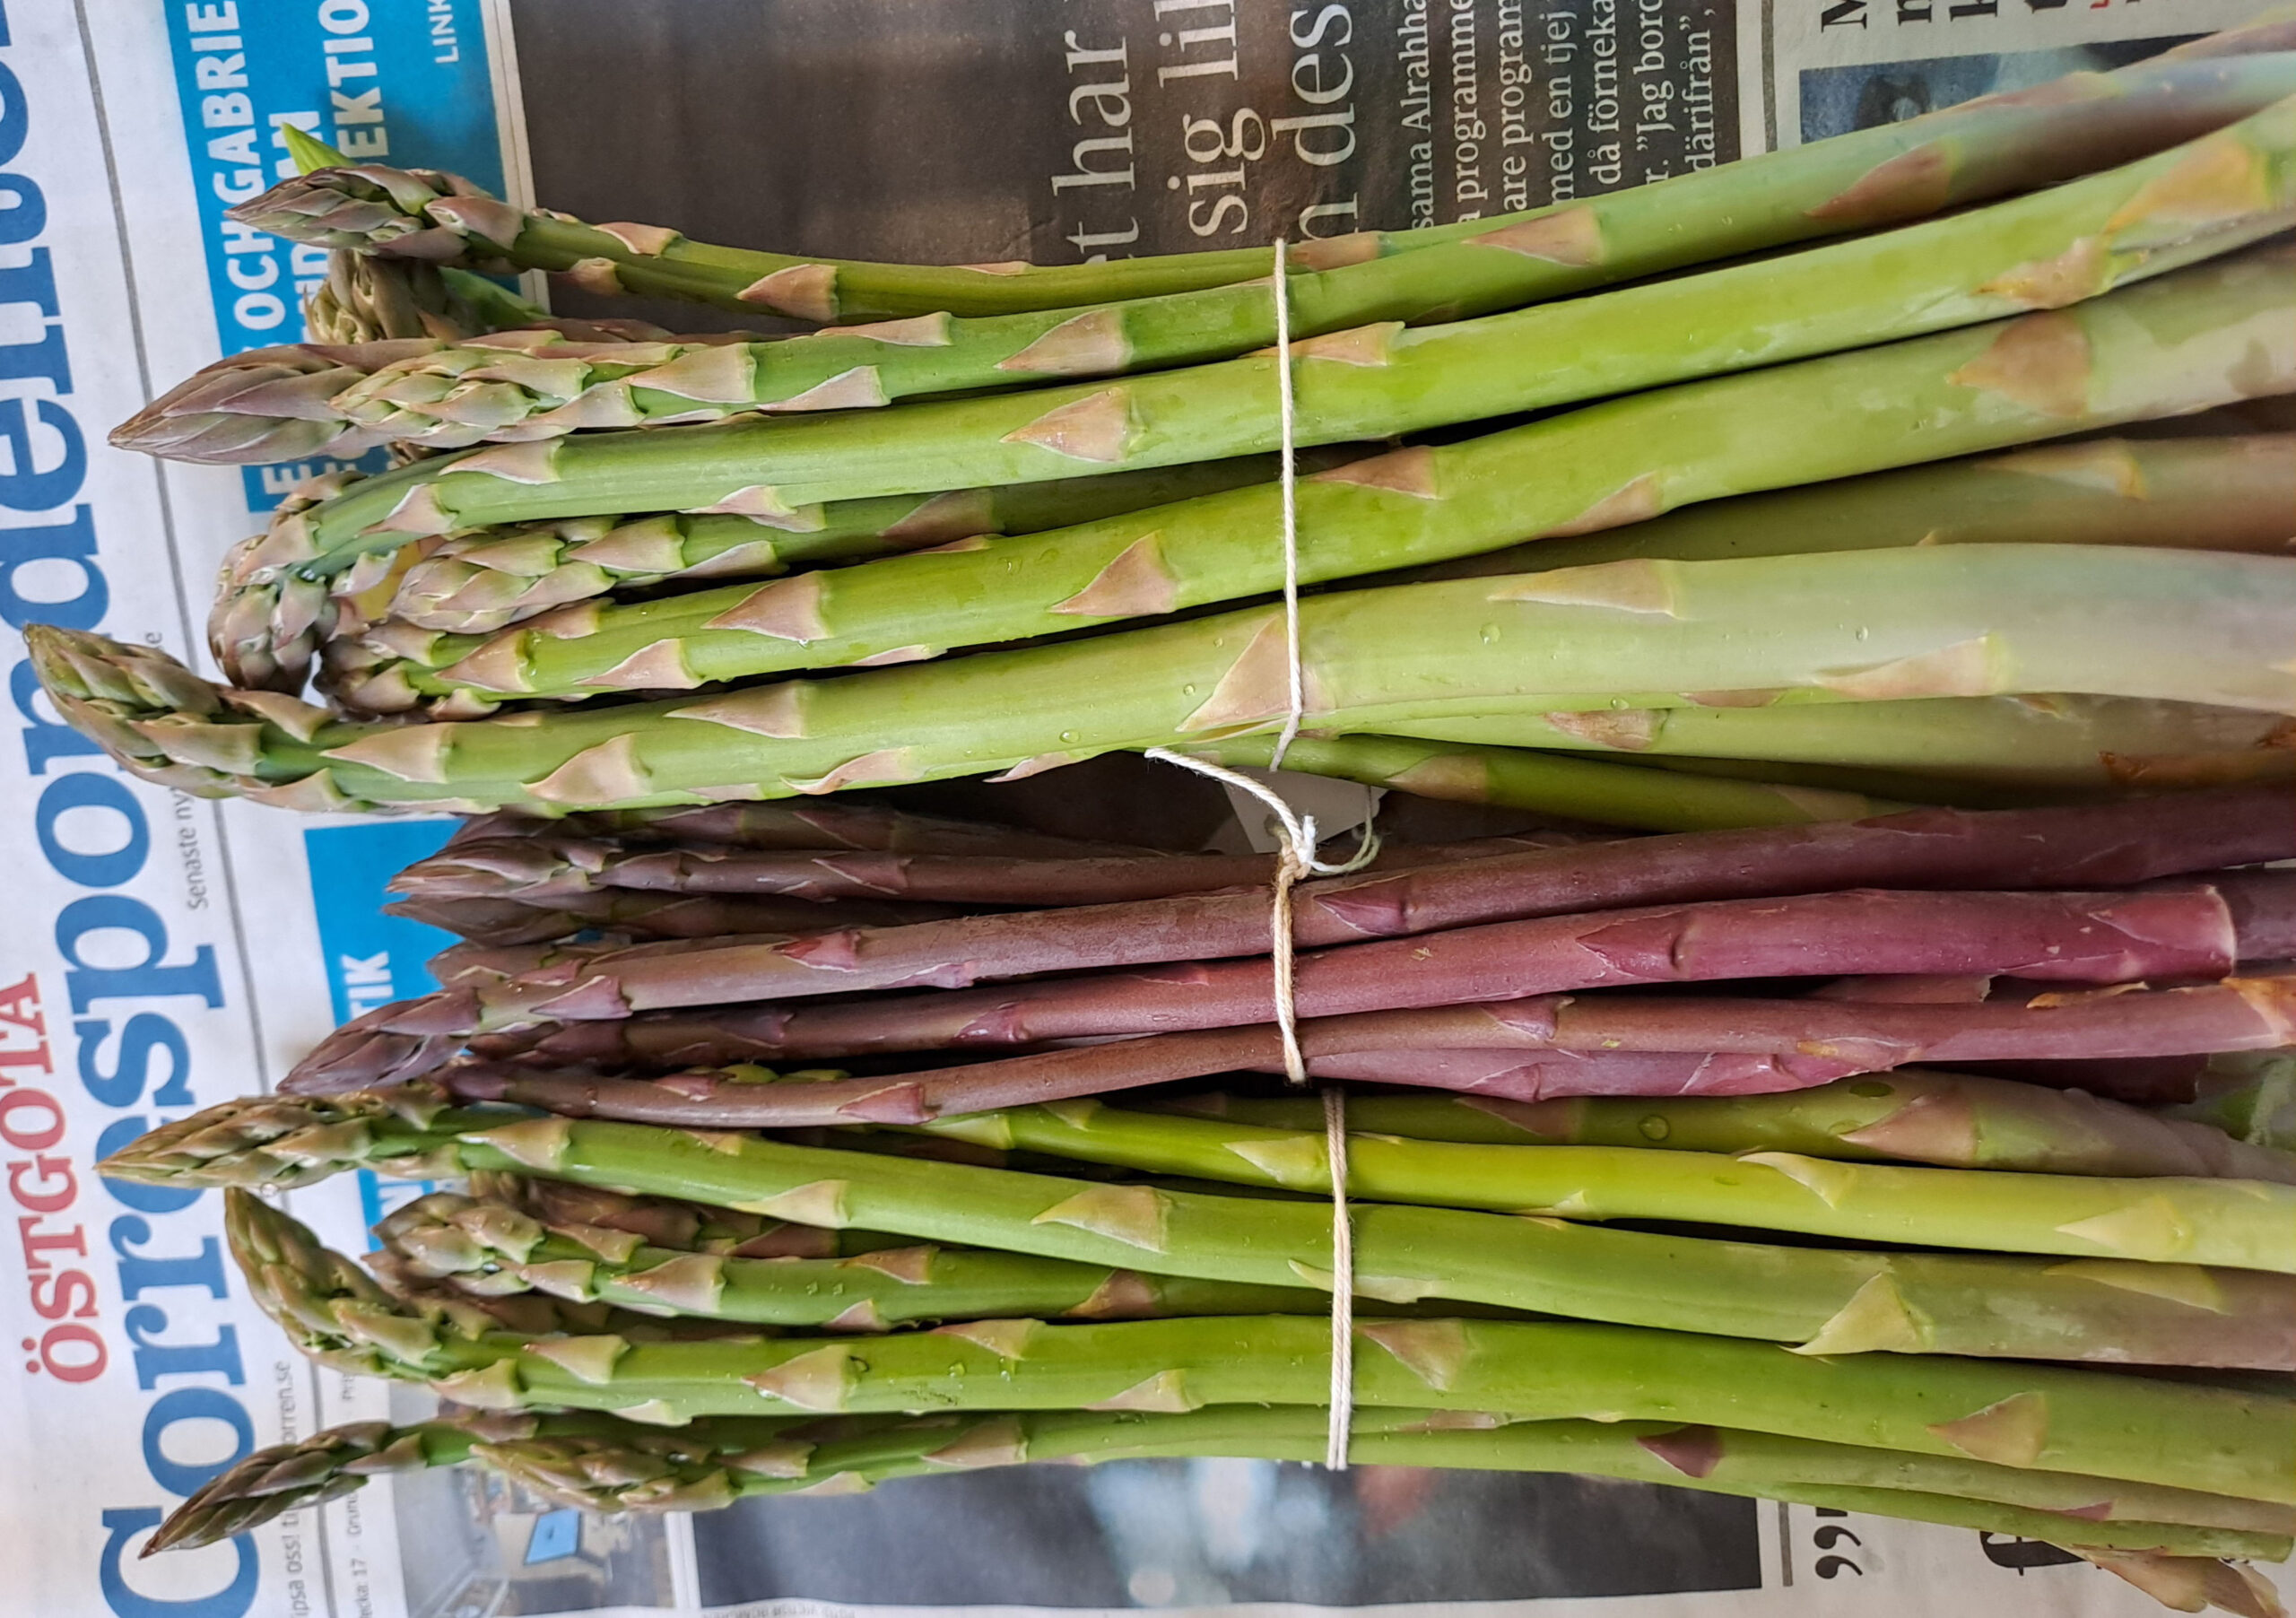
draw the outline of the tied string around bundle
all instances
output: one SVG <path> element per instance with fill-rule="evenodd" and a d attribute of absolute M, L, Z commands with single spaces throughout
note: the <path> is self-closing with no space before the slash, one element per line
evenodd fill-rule
<path fill-rule="evenodd" d="M 1278 847 L 1276 869 L 1271 886 L 1271 957 L 1274 1011 L 1288 1084 L 1305 1089 L 1309 1078 L 1297 1033 L 1292 892 L 1298 881 L 1309 874 L 1341 875 L 1367 866 L 1379 850 L 1378 834 L 1367 820 L 1354 854 L 1343 862 L 1327 862 L 1318 857 L 1319 839 L 1313 816 L 1298 812 L 1266 784 L 1243 773 L 1157 746 L 1144 754 L 1219 781 L 1265 805 Z M 1288 683 L 1286 713 L 1267 767 L 1277 770 L 1304 722 L 1305 693 L 1299 602 L 1296 422 L 1292 369 L 1286 242 L 1280 237 L 1274 244 L 1273 292 L 1276 329 L 1283 601 Z M 1352 1232 L 1346 1192 L 1347 1156 L 1344 1092 L 1335 1084 L 1321 1092 L 1332 1205 L 1332 1288 L 1329 1412 L 1325 1464 L 1330 1470 L 1346 1470 L 1352 1415 Z"/>

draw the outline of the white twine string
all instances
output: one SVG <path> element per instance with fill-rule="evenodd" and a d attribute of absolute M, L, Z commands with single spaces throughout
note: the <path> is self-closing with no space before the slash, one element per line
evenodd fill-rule
<path fill-rule="evenodd" d="M 1331 1186 L 1333 1228 L 1332 1248 L 1333 1296 L 1330 1321 L 1330 1378 L 1326 1466 L 1334 1471 L 1348 1469 L 1352 1410 L 1352 1231 L 1346 1188 L 1348 1164 L 1344 1093 L 1335 1084 L 1322 1091 L 1327 1163 Z"/>
<path fill-rule="evenodd" d="M 1273 1001 L 1287 1083 L 1304 1089 L 1309 1078 L 1297 1034 L 1292 889 L 1305 874 L 1345 874 L 1366 866 L 1378 853 L 1379 838 L 1368 821 L 1354 855 L 1340 863 L 1318 858 L 1318 838 L 1313 816 L 1300 813 L 1268 786 L 1239 772 L 1158 746 L 1144 754 L 1208 777 L 1256 798 L 1269 809 L 1279 847 L 1271 903 L 1271 955 Z M 1268 767 L 1279 769 L 1304 719 L 1305 694 L 1299 608 L 1296 426 L 1292 385 L 1286 243 L 1278 238 L 1274 249 L 1274 299 L 1277 338 L 1282 552 L 1288 679 L 1286 712 Z M 1352 1234 L 1346 1194 L 1347 1157 L 1343 1093 L 1337 1087 L 1322 1092 L 1333 1213 L 1330 1382 L 1326 1466 L 1346 1470 L 1352 1418 Z"/>

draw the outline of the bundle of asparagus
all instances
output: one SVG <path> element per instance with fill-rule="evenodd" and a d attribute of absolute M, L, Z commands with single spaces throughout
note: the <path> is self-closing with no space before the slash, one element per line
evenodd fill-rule
<path fill-rule="evenodd" d="M 1781 1097 L 1555 1112 L 1375 1099 L 1350 1145 L 1359 1343 L 1350 1454 L 1356 1462 L 1581 1472 L 1909 1517 L 2067 1544 L 2159 1590 L 2206 1589 L 2240 1612 L 2268 1612 L 2269 1587 L 2216 1559 L 2284 1557 L 2295 1522 L 2284 1463 L 2296 1422 L 2284 1377 L 2296 1334 L 2296 1156 L 2195 1124 L 2005 1082 L 1919 1074 Z M 859 1489 L 887 1478 L 1036 1460 L 1202 1454 L 1306 1458 L 1321 1452 L 1331 1212 L 1313 1201 L 1237 1201 L 1158 1176 L 1176 1173 L 1310 1187 L 1326 1173 L 1322 1134 L 1231 1121 L 1293 1106 L 1201 1096 L 1184 1113 L 1024 1108 L 942 1126 L 1015 1166 L 956 1162 L 910 1135 L 838 1129 L 821 1146 L 465 1106 L 420 1083 L 368 1095 L 238 1102 L 163 1128 L 111 1161 L 106 1172 L 178 1186 L 299 1187 L 347 1167 L 474 1177 L 471 1193 L 429 1196 L 386 1219 L 372 1277 L 241 1188 L 230 1193 L 230 1243 L 257 1294 L 299 1344 L 340 1368 L 427 1383 L 476 1412 L 400 1429 L 362 1424 L 251 1456 L 189 1500 L 152 1545 L 206 1544 L 396 1469 L 478 1461 L 557 1498 L 602 1510 L 709 1508 L 755 1494 Z M 1776 1184 L 1777 1192 L 1706 1189 L 1698 1154 L 1718 1151 Z M 1744 1238 L 1749 1224 L 1858 1242 L 1770 1247 Z M 1638 1212 L 1691 1232 L 1661 1236 L 1585 1222 Z M 1525 1220 L 1463 1210 L 1543 1205 L 1563 1215 Z M 2170 1249 L 2165 1232 L 2206 1231 L 2205 1245 Z M 1637 1145 L 1552 1145 L 1612 1132 Z"/>
<path fill-rule="evenodd" d="M 230 558 L 211 628 L 227 688 L 201 683 L 157 654 L 51 632 L 33 638 L 50 694 L 133 768 L 186 788 L 306 806 L 570 811 L 755 799 L 1053 765 L 1114 749 L 1185 745 L 1229 761 L 1261 759 L 1295 710 L 1311 733 L 1289 762 L 1367 780 L 1666 831 L 2288 774 L 2280 733 L 2296 693 L 2275 650 L 2292 613 L 2288 434 L 2019 447 L 2296 390 L 2289 248 L 2263 243 L 2296 217 L 2296 29 L 2276 17 L 2141 64 L 1616 194 L 1455 228 L 1308 244 L 1273 286 L 1262 251 L 1076 266 L 921 268 L 796 259 L 695 244 L 665 229 L 520 212 L 439 173 L 343 165 L 299 140 L 309 172 L 242 206 L 248 222 L 428 279 L 367 321 L 379 341 L 230 359 L 120 430 L 135 448 L 243 459 L 385 439 L 436 452 L 381 475 L 322 481 Z M 509 265 L 837 325 L 780 339 L 555 330 L 483 299 L 469 271 Z M 1331 447 L 1299 487 L 1297 577 L 1308 587 L 1438 567 L 1308 603 L 1298 642 L 1256 601 L 1284 582 L 1271 449 Z M 1462 425 L 1606 399 L 1464 439 Z M 1589 748 L 1643 754 L 1639 771 L 1605 768 Z M 1274 409 L 1279 370 L 1293 386 L 1288 437 Z M 659 907 L 592 903 L 596 921 Z M 330 709 L 296 700 L 314 672 Z"/>
<path fill-rule="evenodd" d="M 2036 1063 L 2070 1084 L 2110 1085 L 2098 1064 L 2187 1059 L 2283 1044 L 2296 993 L 2296 875 L 2266 866 L 2296 856 L 2287 791 L 2267 785 L 2054 809 L 1907 812 L 1880 818 L 1652 837 L 1558 831 L 1383 850 L 1369 869 L 1291 890 L 1292 1006 L 1310 1073 L 1535 1101 L 1546 1095 L 1757 1092 L 1919 1062 Z M 439 991 L 365 1013 L 327 1038 L 284 1081 L 291 1092 L 321 1094 L 430 1075 L 466 1099 L 514 1100 L 563 1111 L 724 1128 L 904 1122 L 1256 1069 L 1282 1070 L 1264 859 L 1124 849 L 838 804 L 801 810 L 765 805 L 574 818 L 548 831 L 504 815 L 476 822 L 397 879 L 401 913 L 463 928 L 473 939 L 434 961 Z"/>
<path fill-rule="evenodd" d="M 2296 1135 L 2286 1127 L 2296 928 L 2296 828 L 2284 788 L 2248 787 L 2100 805 L 1648 837 L 1559 832 L 1387 850 L 1378 867 L 1296 890 L 1301 1040 L 1317 1072 L 1468 1092 L 1360 1095 L 1344 1157 L 1359 1354 L 1347 1453 L 1359 1463 L 1576 1471 L 1896 1515 L 2066 1544 L 2179 1602 L 2191 1590 L 2262 1614 L 2269 1588 L 2238 1563 L 2288 1554 L 2296 1424 Z M 855 903 L 939 903 L 953 914 L 891 926 L 627 945 L 607 938 L 458 951 L 441 992 L 347 1025 L 270 1098 L 230 1103 L 150 1134 L 104 1165 L 126 1179 L 231 1187 L 227 1231 L 254 1292 L 301 1348 L 342 1369 L 424 1383 L 477 1414 L 339 1430 L 248 1457 L 192 1497 L 152 1545 L 206 1544 L 397 1468 L 473 1463 L 592 1509 L 691 1509 L 985 1465 L 1165 1454 L 1312 1458 L 1324 1435 L 1335 1171 L 1318 1109 L 1225 1090 L 1118 1107 L 1082 1097 L 1158 1080 L 1276 1069 L 1259 861 L 1100 845 L 846 802 L 479 819 L 400 881 L 429 903 L 552 907 L 602 892 L 811 908 L 839 922 Z M 355 1167 L 470 1182 L 389 1214 L 364 1270 L 256 1197 Z M 1908 1062 L 2032 1057 L 2082 1083 L 2097 1059 L 2187 1056 L 2219 1065 L 2177 1113 Z M 786 1067 L 808 1057 L 857 1062 L 871 1076 Z M 1033 1054 L 935 1067 L 983 1043 Z"/>
<path fill-rule="evenodd" d="M 346 1023 L 265 1099 L 163 1127 L 106 1166 L 124 1177 L 230 1187 L 231 1247 L 289 1335 L 331 1364 L 425 1383 L 484 1414 L 339 1431 L 247 1459 L 196 1496 L 152 1544 L 204 1543 L 394 1468 L 475 1462 L 599 1509 L 686 1506 L 1032 1458 L 1323 1453 L 1331 1292 L 1356 1295 L 1355 1459 L 1642 1477 L 2066 1543 L 2186 1610 L 2271 1611 L 2267 1588 L 2220 1559 L 2285 1557 L 2295 1526 L 2296 1158 L 2288 1125 L 2296 1005 L 2296 418 L 2251 411 L 2295 390 L 2296 18 L 2283 14 L 2141 63 L 1591 200 L 1432 231 L 1086 266 L 902 266 L 775 256 L 508 205 L 448 174 L 352 165 L 289 131 L 305 174 L 241 206 L 243 221 L 334 253 L 308 344 L 226 359 L 140 413 L 115 441 L 178 458 L 248 462 L 392 445 L 403 465 L 309 484 L 227 560 L 210 628 L 221 685 L 148 648 L 35 626 L 32 665 L 58 710 L 148 779 L 304 810 L 448 811 L 479 817 L 398 880 L 396 910 L 457 933 L 433 994 Z M 1091 842 L 823 796 L 1156 749 L 1529 812 L 1527 833 L 1387 846 L 1361 872 L 1273 887 L 1265 858 Z M 353 1166 L 472 1181 L 384 1221 L 370 1274 L 254 1196 Z M 477 273 L 549 269 L 594 291 L 683 297 L 819 328 L 685 338 L 632 322 L 556 322 Z M 1361 1086 L 1343 1168 L 1300 1099 L 1248 1092 L 1296 1060 L 1308 1076 Z M 1327 1194 L 1357 1199 L 1344 1265 Z"/>

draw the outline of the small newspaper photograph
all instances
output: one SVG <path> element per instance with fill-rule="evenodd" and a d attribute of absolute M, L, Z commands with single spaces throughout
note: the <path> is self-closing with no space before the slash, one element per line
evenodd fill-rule
<path fill-rule="evenodd" d="M 2296 22 L 2252 0 L 0 0 L 0 1124 L 9 1396 L 0 1402 L 0 1614 L 9 1618 L 755 1618 L 1456 1609 L 1461 1618 L 2283 1618 L 2296 1582 Z M 1616 1181 L 1518 1196 L 1458 1154 L 1613 1150 Z M 1587 870 L 1508 910 L 1460 870 L 1574 851 Z M 1687 877 L 1626 839 L 1780 837 L 1816 851 L 1732 843 Z M 1876 152 L 1828 181 L 1750 163 L 1839 139 Z M 1612 912 L 1539 954 L 1498 932 Z M 2063 816 L 2069 853 L 2004 831 L 1989 816 Z"/>

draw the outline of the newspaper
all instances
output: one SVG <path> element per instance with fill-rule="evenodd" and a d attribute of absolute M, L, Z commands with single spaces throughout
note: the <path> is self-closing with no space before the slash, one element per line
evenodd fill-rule
<path fill-rule="evenodd" d="M 785 1613 L 885 1609 L 1536 1603 L 1541 1618 L 1784 1618 L 1790 1614 L 2142 1614 L 2145 1597 L 2039 1544 L 1603 1481 L 1188 1461 L 991 1473 L 676 1519 L 587 1521 L 462 1471 L 391 1481 L 208 1550 L 139 1561 L 148 1531 L 190 1491 L 249 1450 L 348 1420 L 417 1415 L 428 1396 L 311 1366 L 261 1318 L 221 1249 L 217 1198 L 101 1180 L 93 1161 L 152 1124 L 271 1083 L 330 1025 L 422 988 L 439 934 L 378 914 L 387 874 L 444 839 L 444 822 L 306 819 L 128 781 L 38 700 L 15 631 L 33 620 L 97 628 L 198 661 L 205 597 L 220 555 L 317 463 L 243 471 L 159 464 L 108 448 L 107 428 L 217 354 L 292 339 L 324 258 L 229 224 L 222 210 L 288 171 L 279 126 L 306 126 L 355 157 L 440 167 L 596 218 L 663 219 L 700 236 L 856 255 L 1061 260 L 1450 222 L 1616 188 L 2151 51 L 2254 13 L 2246 0 L 4 0 L 0 18 L 0 606 L 14 740 L 0 749 L 0 843 L 9 857 L 0 951 L 0 1175 L 18 1235 L 0 1260 L 12 1366 L 0 1414 L 0 1611 L 47 1618 L 453 1618 L 557 1612 Z M 359 1174 L 292 1195 L 289 1205 L 337 1247 L 362 1250 L 367 1223 L 422 1187 Z"/>

